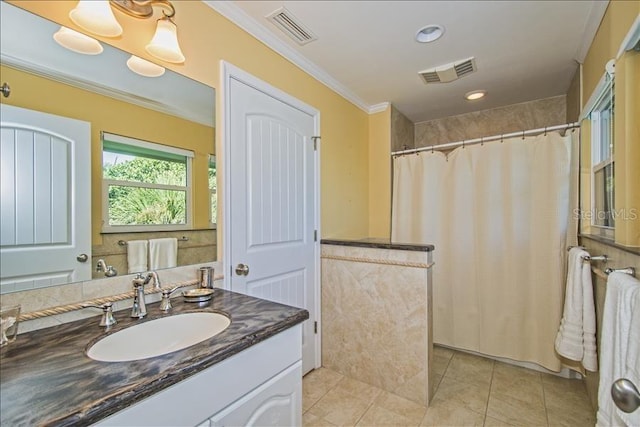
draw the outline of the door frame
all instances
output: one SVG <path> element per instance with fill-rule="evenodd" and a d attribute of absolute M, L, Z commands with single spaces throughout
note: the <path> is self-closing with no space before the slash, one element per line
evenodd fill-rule
<path fill-rule="evenodd" d="M 230 258 L 231 227 L 226 226 L 226 219 L 231 218 L 230 204 L 224 202 L 224 195 L 230 193 L 230 162 L 230 116 L 231 100 L 229 96 L 230 90 L 230 83 L 232 79 L 241 82 L 278 100 L 312 116 L 314 120 L 314 136 L 320 136 L 320 111 L 226 61 L 220 60 L 220 82 L 218 94 L 218 118 L 216 122 L 217 129 L 216 148 L 218 179 L 223 178 L 218 184 L 218 190 L 222 189 L 222 197 L 218 199 L 218 206 L 222 206 L 218 215 L 218 247 L 222 246 L 223 284 L 224 289 L 231 290 L 232 265 Z M 314 153 L 314 205 L 313 209 L 314 227 L 318 236 L 314 244 L 314 259 L 315 273 L 313 279 L 313 286 L 315 319 L 309 319 L 317 322 L 317 333 L 314 334 L 315 354 L 314 368 L 319 368 L 321 364 L 321 298 L 320 277 L 321 273 L 320 252 L 320 238 L 321 234 L 320 223 L 320 154 L 321 144 L 317 144 Z"/>

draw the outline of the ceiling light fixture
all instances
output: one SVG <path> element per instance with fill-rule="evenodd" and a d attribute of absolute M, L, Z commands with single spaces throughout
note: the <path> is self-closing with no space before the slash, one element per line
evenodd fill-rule
<path fill-rule="evenodd" d="M 71 20 L 85 30 L 94 34 L 106 37 L 116 37 L 122 34 L 123 30 L 114 15 L 111 6 L 129 16 L 141 19 L 146 19 L 152 17 L 154 12 L 153 7 L 158 6 L 162 8 L 163 17 L 158 20 L 155 34 L 145 49 L 149 54 L 163 61 L 173 63 L 183 63 L 185 58 L 180 48 L 177 37 L 177 27 L 172 18 L 175 16 L 175 8 L 169 0 L 80 0 L 77 5 L 69 14 Z"/>
<path fill-rule="evenodd" d="M 477 100 L 482 98 L 486 95 L 486 91 L 484 90 L 474 90 L 476 91 L 472 91 L 465 94 L 465 99 L 469 101 Z"/>
<path fill-rule="evenodd" d="M 443 35 L 445 31 L 443 26 L 437 25 L 429 25 L 420 29 L 416 34 L 415 38 L 417 42 L 423 43 L 427 43 L 435 41 L 439 39 Z"/>
<path fill-rule="evenodd" d="M 77 53 L 89 55 L 97 55 L 103 52 L 103 48 L 99 41 L 69 28 L 63 26 L 52 36 L 57 43 L 65 48 Z"/>
<path fill-rule="evenodd" d="M 128 68 L 135 73 L 145 77 L 158 77 L 162 76 L 165 72 L 165 68 L 151 62 L 138 57 L 133 54 L 126 62 Z"/>

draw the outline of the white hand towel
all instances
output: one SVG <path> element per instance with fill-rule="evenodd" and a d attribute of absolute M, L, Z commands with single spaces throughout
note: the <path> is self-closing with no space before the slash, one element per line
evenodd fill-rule
<path fill-rule="evenodd" d="M 178 244 L 176 238 L 162 238 L 158 239 L 149 239 L 149 259 L 150 269 L 153 270 L 165 268 L 172 268 L 177 266 L 177 258 Z"/>
<path fill-rule="evenodd" d="M 595 372 L 598 368 L 596 349 L 596 325 L 595 308 L 591 276 L 590 263 L 583 261 L 583 257 L 590 255 L 578 246 L 570 250 L 568 258 L 568 268 L 563 317 L 556 337 L 555 344 L 556 351 L 561 355 L 571 360 L 580 361 L 586 370 Z"/>
<path fill-rule="evenodd" d="M 128 272 L 133 273 L 143 272 L 147 270 L 147 256 L 148 240 L 133 240 L 127 242 L 127 250 Z"/>
<path fill-rule="evenodd" d="M 629 275 L 622 273 L 611 273 L 608 279 L 604 306 L 601 337 L 600 366 L 600 377 L 598 397 L 597 425 L 602 427 L 625 426 L 640 426 L 639 414 L 626 414 L 616 408 L 611 396 L 611 387 L 614 381 L 620 378 L 628 378 L 638 385 L 640 378 L 636 377 L 635 381 L 625 375 L 634 376 L 632 371 L 638 369 L 637 362 L 639 358 L 637 354 L 640 337 L 640 325 L 632 325 L 631 322 L 637 322 L 640 317 L 637 312 L 640 308 L 640 282 Z"/>

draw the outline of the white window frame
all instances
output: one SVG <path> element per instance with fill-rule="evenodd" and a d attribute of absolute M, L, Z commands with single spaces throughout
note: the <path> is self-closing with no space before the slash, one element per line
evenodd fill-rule
<path fill-rule="evenodd" d="M 600 225 L 596 223 L 597 218 L 600 213 L 597 209 L 596 202 L 596 173 L 604 170 L 607 166 L 611 166 L 615 177 L 614 149 L 615 141 L 613 129 L 614 124 L 615 104 L 613 91 L 614 85 L 614 78 L 613 74 L 605 73 L 599 85 L 596 99 L 592 102 L 589 114 L 589 118 L 591 125 L 591 170 L 590 174 L 591 182 L 591 227 L 595 234 L 612 239 L 614 238 L 615 226 L 608 226 Z M 605 159 L 601 159 L 601 151 L 602 143 L 601 139 L 602 131 L 602 126 L 601 113 L 605 104 L 611 103 L 611 116 L 609 120 L 610 131 L 609 144 L 609 157 Z M 615 207 L 614 200 L 611 200 L 611 214 L 615 221 Z"/>
<path fill-rule="evenodd" d="M 189 150 L 179 148 L 155 143 L 138 139 L 105 132 L 101 132 L 101 155 L 104 151 L 104 140 L 176 155 L 184 156 L 186 160 L 186 186 L 180 186 L 105 179 L 103 172 L 101 177 L 102 181 L 102 233 L 147 232 L 181 230 L 187 230 L 192 229 L 193 220 L 192 195 L 193 190 L 192 183 L 192 172 L 194 153 Z M 109 202 L 108 197 L 110 185 L 155 189 L 182 191 L 186 192 L 185 199 L 185 224 L 160 224 L 138 225 L 109 225 Z"/>
<path fill-rule="evenodd" d="M 211 200 L 214 194 L 217 200 L 217 190 L 215 194 L 209 186 L 207 181 L 209 200 L 209 219 L 210 217 L 209 224 L 210 228 L 217 229 L 217 218 L 213 217 L 211 209 Z M 216 156 L 212 154 L 208 155 L 207 172 L 208 175 L 209 166 L 213 160 L 216 165 L 216 182 L 217 180 L 217 169 Z M 216 187 L 217 188 L 217 184 Z"/>

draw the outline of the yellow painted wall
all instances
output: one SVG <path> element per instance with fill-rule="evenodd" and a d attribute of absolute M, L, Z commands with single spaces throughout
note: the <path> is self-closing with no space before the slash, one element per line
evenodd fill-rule
<path fill-rule="evenodd" d="M 385 111 L 370 115 L 369 120 L 369 211 L 369 236 L 389 239 L 391 233 L 390 229 L 391 219 L 391 161 L 390 157 L 391 147 L 391 107 L 389 106 Z"/>
<path fill-rule="evenodd" d="M 5 66 L 0 66 L 2 81 L 10 82 L 12 91 L 10 97 L 1 99 L 3 103 L 85 121 L 91 122 L 91 165 L 92 183 L 91 187 L 92 231 L 92 246 L 103 243 L 100 233 L 102 221 L 102 159 L 100 131 L 104 131 L 158 143 L 192 150 L 195 156 L 193 160 L 193 186 L 194 194 L 205 194 L 205 197 L 193 197 L 194 228 L 209 228 L 208 167 L 208 155 L 214 153 L 214 132 L 213 128 L 124 102 L 27 73 Z"/>
<path fill-rule="evenodd" d="M 615 195 L 614 206 L 618 209 L 622 208 L 622 215 L 616 220 L 615 239 L 617 243 L 630 246 L 640 246 L 640 52 L 634 51 L 628 51 L 616 63 L 615 90 L 614 134 L 615 142 L 614 152 L 615 168 Z"/>
<path fill-rule="evenodd" d="M 623 40 L 640 11 L 640 1 L 636 0 L 611 0 L 584 61 L 583 68 L 583 103 L 586 103 L 596 87 L 603 74 L 605 65 L 610 59 L 614 59 L 618 51 Z"/>
<path fill-rule="evenodd" d="M 615 172 L 615 197 L 614 206 L 617 212 L 623 214 L 616 219 L 615 242 L 627 246 L 640 246 L 640 171 L 638 167 L 640 163 L 640 81 L 640 61 L 638 52 L 627 52 L 616 61 L 614 130 L 615 146 L 614 150 Z M 611 59 L 615 59 L 623 41 L 640 12 L 640 0 L 627 1 L 613 0 L 609 5 L 583 64 L 583 103 L 588 101 L 605 71 L 605 64 Z M 588 132 L 582 134 L 581 155 L 583 169 L 581 184 L 581 205 L 583 209 L 590 209 L 590 175 L 587 177 L 583 167 L 590 165 L 590 136 Z M 590 226 L 583 221 L 582 232 L 590 233 Z"/>
<path fill-rule="evenodd" d="M 323 237 L 342 237 L 367 236 L 368 230 L 368 114 L 333 91 L 263 44 L 200 1 L 174 1 L 176 12 L 175 20 L 182 49 L 187 59 L 184 65 L 161 64 L 166 67 L 213 87 L 219 87 L 220 60 L 225 60 L 318 109 L 321 115 L 321 216 Z M 139 21 L 117 12 L 117 18 L 124 29 L 124 34 L 116 39 L 100 39 L 146 59 L 154 60 L 144 51 L 144 46 L 153 34 L 155 20 Z M 76 5 L 76 1 L 35 1 L 10 1 L 10 2 L 61 24 L 77 29 L 68 17 L 68 12 Z M 221 110 L 221 100 L 217 99 L 217 111 Z"/>

